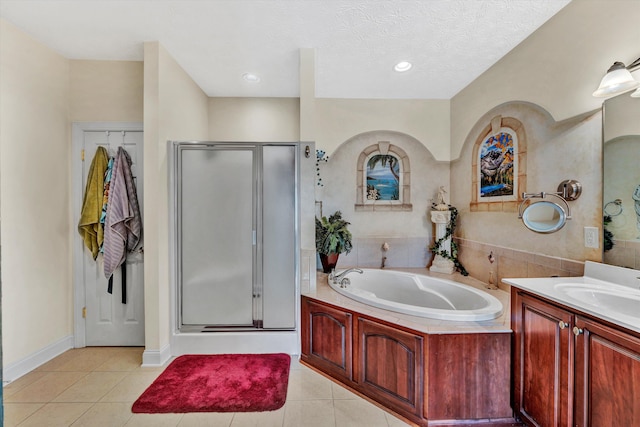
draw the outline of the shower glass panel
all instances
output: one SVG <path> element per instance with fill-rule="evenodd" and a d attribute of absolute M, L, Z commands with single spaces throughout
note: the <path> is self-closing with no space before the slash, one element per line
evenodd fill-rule
<path fill-rule="evenodd" d="M 262 153 L 262 197 L 264 201 L 262 205 L 262 236 L 263 248 L 262 252 L 263 300 L 263 327 L 267 329 L 295 327 L 295 310 L 282 308 L 295 306 L 296 254 L 296 146 L 264 146 Z"/>
<path fill-rule="evenodd" d="M 253 325 L 253 289 L 254 283 L 253 268 L 255 253 L 255 163 L 256 147 L 223 147 L 200 145 L 184 146 L 179 151 L 178 164 L 180 180 L 179 188 L 179 214 L 181 265 L 181 319 L 183 325 L 210 325 L 236 327 Z"/>

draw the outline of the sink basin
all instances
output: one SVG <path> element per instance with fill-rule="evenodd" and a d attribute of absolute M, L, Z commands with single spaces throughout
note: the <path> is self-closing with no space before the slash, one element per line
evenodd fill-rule
<path fill-rule="evenodd" d="M 628 287 L 616 285 L 605 285 L 585 283 L 562 283 L 555 285 L 556 290 L 560 291 L 569 298 L 597 309 L 632 317 L 640 319 L 640 290 L 636 290 Z"/>

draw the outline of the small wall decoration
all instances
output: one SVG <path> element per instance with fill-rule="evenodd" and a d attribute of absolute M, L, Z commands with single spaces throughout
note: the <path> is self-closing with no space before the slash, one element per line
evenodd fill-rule
<path fill-rule="evenodd" d="M 383 200 L 396 201 L 400 200 L 400 162 L 396 156 L 388 154 L 384 155 L 376 154 L 370 157 L 367 162 L 366 173 L 366 182 L 367 200 Z"/>
<path fill-rule="evenodd" d="M 480 197 L 483 198 L 505 196 L 514 196 L 514 136 L 508 129 L 501 129 L 499 133 L 489 136 L 481 145 L 479 154 L 480 172 Z"/>
<path fill-rule="evenodd" d="M 410 163 L 408 155 L 403 149 L 389 141 L 379 141 L 364 148 L 358 156 L 356 168 L 356 201 L 354 208 L 356 212 L 363 211 L 373 212 L 378 211 L 412 211 L 410 184 Z M 394 137 L 400 140 L 406 136 L 393 133 Z M 377 131 L 370 134 L 376 135 Z"/>
<path fill-rule="evenodd" d="M 329 156 L 326 156 L 326 152 L 324 150 L 316 149 L 316 170 L 317 180 L 316 182 L 318 186 L 322 187 L 324 186 L 320 173 L 320 162 L 325 162 L 325 163 L 329 160 Z"/>
<path fill-rule="evenodd" d="M 503 117 L 499 115 L 492 118 L 488 124 L 481 130 L 476 139 L 473 147 L 472 162 L 472 191 L 470 207 L 471 212 L 483 211 L 500 212 L 516 212 L 521 193 L 526 192 L 527 139 L 524 127 L 520 121 L 512 117 Z"/>

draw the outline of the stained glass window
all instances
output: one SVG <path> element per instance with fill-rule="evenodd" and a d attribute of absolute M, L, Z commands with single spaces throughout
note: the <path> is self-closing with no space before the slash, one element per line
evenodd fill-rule
<path fill-rule="evenodd" d="M 503 128 L 498 133 L 491 135 L 481 144 L 479 152 L 479 163 L 480 183 L 479 194 L 480 198 L 489 198 L 507 196 L 513 196 L 516 188 L 516 165 L 514 160 L 516 155 L 517 143 L 516 136 L 512 133 L 510 129 Z"/>

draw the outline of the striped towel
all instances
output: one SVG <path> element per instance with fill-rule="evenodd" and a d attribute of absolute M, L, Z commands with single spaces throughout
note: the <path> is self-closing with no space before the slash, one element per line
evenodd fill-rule
<path fill-rule="evenodd" d="M 135 249 L 140 241 L 142 233 L 142 223 L 136 191 L 131 170 L 131 160 L 128 153 L 120 146 L 113 165 L 105 225 L 104 246 L 104 272 L 106 277 L 110 278 L 116 269 L 126 261 L 126 252 Z"/>

